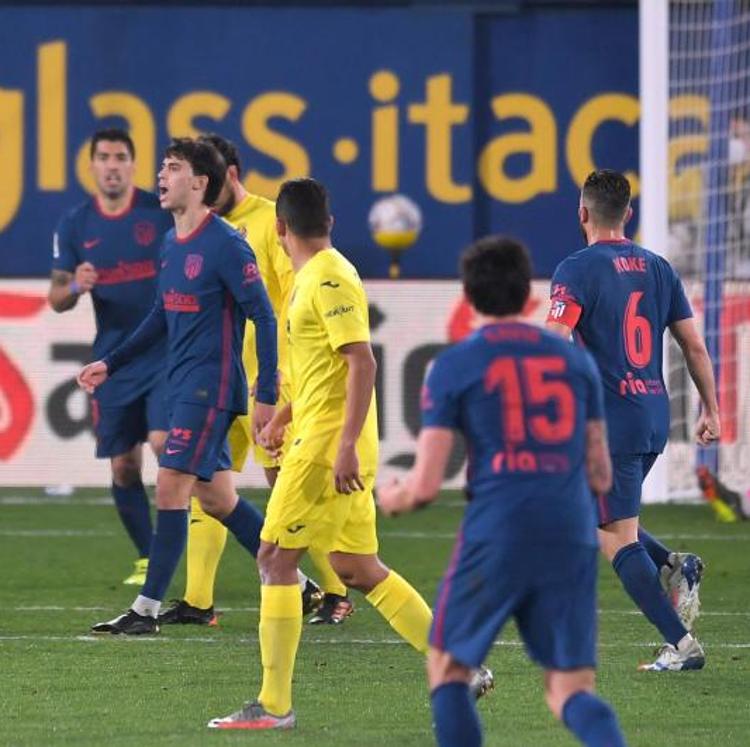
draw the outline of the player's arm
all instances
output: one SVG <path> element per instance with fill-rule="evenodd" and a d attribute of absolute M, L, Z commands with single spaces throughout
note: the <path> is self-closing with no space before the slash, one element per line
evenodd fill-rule
<path fill-rule="evenodd" d="M 255 434 L 271 419 L 277 396 L 277 328 L 274 313 L 260 275 L 255 257 L 244 240 L 237 236 L 230 240 L 223 254 L 223 260 L 219 267 L 220 276 L 236 301 L 241 307 L 246 318 L 252 321 L 255 327 L 256 351 L 259 372 L 255 392 L 256 403 L 254 429 Z"/>
<path fill-rule="evenodd" d="M 94 266 L 88 262 L 79 263 L 72 236 L 73 231 L 70 219 L 66 216 L 59 224 L 53 238 L 53 255 L 51 279 L 48 295 L 48 302 L 53 310 L 60 313 L 75 307 L 81 294 L 89 292 L 94 286 L 97 278 Z"/>
<path fill-rule="evenodd" d="M 607 493 L 612 487 L 612 468 L 604 416 L 604 395 L 600 372 L 589 352 L 582 351 L 583 363 L 583 373 L 586 379 L 587 388 L 585 424 L 585 462 L 587 478 L 592 491 L 597 495 Z"/>
<path fill-rule="evenodd" d="M 277 408 L 273 416 L 259 432 L 256 439 L 257 443 L 267 451 L 272 457 L 277 458 L 281 456 L 284 442 L 284 436 L 287 427 L 292 420 L 292 403 L 288 402 L 283 407 Z"/>
<path fill-rule="evenodd" d="M 83 368 L 77 377 L 78 384 L 87 392 L 91 393 L 126 363 L 149 348 L 167 333 L 166 317 L 161 299 L 158 297 L 151 310 L 138 327 L 125 340 L 102 359 L 89 364 Z"/>
<path fill-rule="evenodd" d="M 456 373 L 446 359 L 439 355 L 429 370 L 421 395 L 422 428 L 418 438 L 415 465 L 402 481 L 394 480 L 378 489 L 378 504 L 384 513 L 391 515 L 413 510 L 429 503 L 436 497 L 442 484 L 446 468 L 453 445 L 454 433 L 460 426 L 459 398 L 455 389 Z"/>
<path fill-rule="evenodd" d="M 579 298 L 581 294 L 573 288 L 579 286 L 572 276 L 570 269 L 565 261 L 556 269 L 551 283 L 550 298 L 550 306 L 546 321 L 546 326 L 548 330 L 564 338 L 569 339 L 581 316 L 583 309 L 583 305 Z"/>
<path fill-rule="evenodd" d="M 612 485 L 612 468 L 606 433 L 606 421 L 601 420 L 588 420 L 586 424 L 586 473 L 591 490 L 596 494 L 603 494 L 608 492 Z"/>
<path fill-rule="evenodd" d="M 388 515 L 395 515 L 415 510 L 432 502 L 439 493 L 453 445 L 454 435 L 452 429 L 443 427 L 426 427 L 421 430 L 418 439 L 415 465 L 403 481 L 395 479 L 378 488 L 377 495 L 378 504 L 382 512 Z"/>
<path fill-rule="evenodd" d="M 674 322 L 669 327 L 671 333 L 681 348 L 690 375 L 699 393 L 702 405 L 702 409 L 696 429 L 696 439 L 700 444 L 705 445 L 717 440 L 720 436 L 721 431 L 715 381 L 712 363 L 704 342 L 692 317 L 688 317 Z"/>
<path fill-rule="evenodd" d="M 334 468 L 336 491 L 346 494 L 365 488 L 359 473 L 359 465 L 356 449 L 356 444 L 364 426 L 373 397 L 377 365 L 369 341 L 349 343 L 338 348 L 338 353 L 346 360 L 348 368 L 346 384 L 345 418 Z"/>

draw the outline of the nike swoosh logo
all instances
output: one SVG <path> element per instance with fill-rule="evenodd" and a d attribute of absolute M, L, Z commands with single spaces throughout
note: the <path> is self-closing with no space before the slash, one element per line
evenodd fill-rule
<path fill-rule="evenodd" d="M 185 450 L 183 449 L 174 449 L 167 447 L 164 452 L 168 455 L 172 455 L 180 453 Z"/>
<path fill-rule="evenodd" d="M 102 239 L 99 238 L 91 240 L 85 241 L 84 240 L 83 245 L 84 249 L 89 250 L 93 248 L 98 245 L 101 241 L 101 240 Z"/>
<path fill-rule="evenodd" d="M 334 288 L 338 288 L 341 284 L 328 280 L 330 281 L 325 281 L 321 283 L 321 287 L 327 286 L 328 287 Z"/>
<path fill-rule="evenodd" d="M 286 530 L 290 533 L 295 534 L 302 530 L 302 529 L 306 526 L 301 524 L 293 527 L 290 527 Z"/>

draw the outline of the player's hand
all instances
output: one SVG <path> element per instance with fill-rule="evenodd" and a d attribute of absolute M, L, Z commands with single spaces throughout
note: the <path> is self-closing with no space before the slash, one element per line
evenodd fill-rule
<path fill-rule="evenodd" d="M 720 420 L 718 414 L 708 414 L 704 412 L 700 417 L 696 429 L 696 439 L 697 443 L 704 446 L 718 440 L 721 434 Z"/>
<path fill-rule="evenodd" d="M 95 267 L 89 262 L 84 262 L 76 267 L 74 278 L 74 281 L 78 287 L 79 294 L 83 294 L 89 292 L 95 285 L 98 277 Z"/>
<path fill-rule="evenodd" d="M 285 430 L 285 425 L 280 423 L 273 417 L 260 432 L 257 437 L 257 442 L 272 458 L 279 458 L 282 452 Z"/>
<path fill-rule="evenodd" d="M 349 494 L 358 490 L 364 490 L 364 484 L 359 474 L 359 464 L 355 445 L 350 446 L 342 444 L 339 448 L 337 456 L 334 465 L 334 470 L 335 488 L 338 493 Z"/>
<path fill-rule="evenodd" d="M 411 509 L 408 499 L 408 493 L 405 482 L 395 477 L 383 485 L 378 486 L 376 493 L 376 499 L 381 512 L 387 516 L 395 516 Z"/>
<path fill-rule="evenodd" d="M 108 377 L 108 371 L 107 366 L 103 361 L 99 360 L 85 366 L 79 373 L 77 377 L 77 382 L 81 388 L 85 390 L 87 393 L 92 394 L 96 388 L 106 381 Z"/>
<path fill-rule="evenodd" d="M 258 439 L 260 433 L 272 419 L 275 413 L 275 406 L 259 402 L 256 399 L 254 406 L 252 424 L 253 437 L 256 443 L 260 443 Z"/>

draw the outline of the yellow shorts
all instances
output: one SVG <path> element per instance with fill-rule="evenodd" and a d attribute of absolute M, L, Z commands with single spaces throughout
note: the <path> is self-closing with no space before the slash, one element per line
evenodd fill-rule
<path fill-rule="evenodd" d="M 248 414 L 236 417 L 230 428 L 228 439 L 232 463 L 231 468 L 236 472 L 242 472 L 249 454 L 252 453 L 253 461 L 264 468 L 271 469 L 279 467 L 283 456 L 276 458 L 272 457 L 261 447 L 254 443 L 252 432 L 252 418 L 254 410 L 255 398 L 251 396 L 248 401 Z M 281 407 L 289 401 L 288 387 L 282 385 L 277 407 Z"/>
<path fill-rule="evenodd" d="M 267 506 L 265 519 L 260 539 L 287 549 L 299 549 L 313 546 L 325 552 L 337 551 L 358 554 L 375 554 L 378 550 L 375 503 L 373 493 L 375 475 L 361 477 L 366 489 L 348 495 L 336 493 L 333 469 L 301 460 L 286 460 L 282 467 Z"/>

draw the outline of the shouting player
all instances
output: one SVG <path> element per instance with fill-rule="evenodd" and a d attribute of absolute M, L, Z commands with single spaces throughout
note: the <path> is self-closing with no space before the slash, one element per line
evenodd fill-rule
<path fill-rule="evenodd" d="M 241 358 L 245 318 L 252 319 L 256 329 L 256 349 L 259 363 L 253 428 L 257 431 L 272 417 L 276 395 L 276 324 L 254 257 L 246 242 L 229 225 L 209 210 L 223 185 L 226 167 L 220 154 L 209 144 L 184 138 L 176 140 L 167 148 L 158 179 L 160 204 L 173 215 L 175 228 L 166 235 L 161 255 L 157 299 L 149 315 L 133 335 L 102 359 L 83 368 L 78 381 L 91 392 L 157 340 L 167 336 L 167 396 L 170 410 L 168 439 L 160 459 L 156 487 L 157 521 L 146 582 L 131 608 L 124 615 L 92 627 L 94 633 L 148 634 L 160 631 L 156 616 L 186 542 L 190 496 L 194 490 L 206 512 L 222 521 L 251 553 L 258 543 L 259 513 L 234 492 L 226 433 L 236 416 L 246 411 L 248 391 Z"/>
<path fill-rule="evenodd" d="M 704 652 L 689 630 L 699 610 L 698 590 L 704 563 L 696 555 L 672 552 L 638 525 L 642 483 L 666 444 L 669 431 L 669 401 L 662 374 L 663 334 L 668 327 L 683 352 L 691 376 L 699 392 L 702 408 L 695 436 L 702 446 L 719 439 L 720 428 L 712 365 L 678 276 L 666 260 L 626 239 L 624 226 L 631 216 L 630 185 L 622 174 L 607 169 L 590 173 L 582 189 L 579 207 L 580 224 L 588 245 L 564 260 L 556 269 L 552 282 L 548 327 L 567 338 L 572 330 L 594 357 L 602 376 L 613 469 L 613 487 L 598 497 L 600 546 L 632 599 L 667 641 L 655 662 L 639 668 L 652 671 L 698 669 L 704 667 Z M 677 591 L 677 614 L 660 582 L 660 575 L 668 589 Z"/>
<path fill-rule="evenodd" d="M 429 372 L 422 396 L 422 423 L 415 466 L 403 482 L 396 480 L 378 490 L 379 507 L 390 515 L 413 510 L 433 500 L 440 489 L 456 430 L 465 436 L 470 457 L 467 493 L 470 498 L 449 566 L 438 593 L 427 661 L 436 740 L 441 747 L 474 747 L 482 744 L 481 725 L 468 690 L 471 668 L 482 664 L 504 624 L 513 617 L 530 656 L 544 668 L 547 706 L 587 746 L 606 747 L 625 745 L 611 706 L 595 695 L 597 536 L 591 491 L 604 492 L 611 485 L 611 467 L 607 451 L 601 383 L 591 356 L 554 335 L 522 322 L 521 312 L 530 292 L 531 266 L 527 251 L 513 240 L 490 236 L 470 246 L 461 259 L 465 295 L 477 314 L 478 331 L 438 356 Z"/>
<path fill-rule="evenodd" d="M 157 197 L 134 187 L 135 151 L 131 137 L 121 129 L 106 129 L 94 133 L 90 147 L 90 169 L 97 193 L 62 218 L 55 233 L 49 303 L 56 312 L 64 312 L 74 308 L 82 294 L 91 293 L 97 330 L 93 346 L 94 358 L 102 358 L 129 336 L 147 315 L 154 303 L 159 251 L 163 235 L 172 226 L 170 216 L 160 209 Z M 112 495 L 121 520 L 136 548 L 138 556 L 133 572 L 123 583 L 140 585 L 145 581 L 152 530 L 149 501 L 142 480 L 142 443 L 148 441 L 157 457 L 163 447 L 167 425 L 163 363 L 165 349 L 163 341 L 157 341 L 140 356 L 123 367 L 118 377 L 102 386 L 92 398 L 93 423 L 96 440 L 96 457 L 110 459 L 112 478 Z"/>
<path fill-rule="evenodd" d="M 199 137 L 215 147 L 222 155 L 227 165 L 226 179 L 213 210 L 232 225 L 250 244 L 272 307 L 278 320 L 278 350 L 280 381 L 279 406 L 289 401 L 289 380 L 285 324 L 286 310 L 294 280 L 291 262 L 281 246 L 277 235 L 274 203 L 262 197 L 248 193 L 243 185 L 239 152 L 234 143 L 218 135 L 212 134 Z M 215 576 L 226 541 L 227 527 L 203 512 L 196 497 L 192 500 L 187 549 L 187 582 L 184 597 L 160 614 L 160 624 L 182 623 L 209 624 L 214 620 L 213 600 Z M 279 470 L 279 460 L 255 444 L 250 426 L 254 401 L 253 388 L 258 369 L 255 347 L 255 329 L 251 322 L 245 328 L 243 363 L 250 388 L 249 413 L 237 417 L 228 434 L 233 469 L 241 473 L 250 452 L 255 462 L 263 466 L 269 486 L 273 487 Z M 353 608 L 344 587 L 332 569 L 327 557 L 313 552 L 311 556 L 320 573 L 320 578 L 325 594 L 322 600 L 319 587 L 301 573 L 303 589 L 303 615 L 318 608 L 308 622 L 336 624 L 343 621 Z"/>
<path fill-rule="evenodd" d="M 370 345 L 367 298 L 357 271 L 330 243 L 331 218 L 326 190 L 314 179 L 296 179 L 283 184 L 276 205 L 278 233 L 295 269 L 295 283 L 287 320 L 292 390 L 292 403 L 280 408 L 261 436 L 261 442 L 277 448 L 290 421 L 294 430 L 267 508 L 258 560 L 261 572 L 260 644 L 264 680 L 259 697 L 234 714 L 208 722 L 212 729 L 286 729 L 296 725 L 292 705 L 292 675 L 301 632 L 302 610 L 296 584 L 298 563 L 310 545 L 329 551 L 332 566 L 347 586 L 360 590 L 400 635 L 419 651 L 425 651 L 432 613 L 416 589 L 379 560 L 374 504 L 372 492 L 378 455 L 378 437 L 374 391 L 376 365 Z"/>

